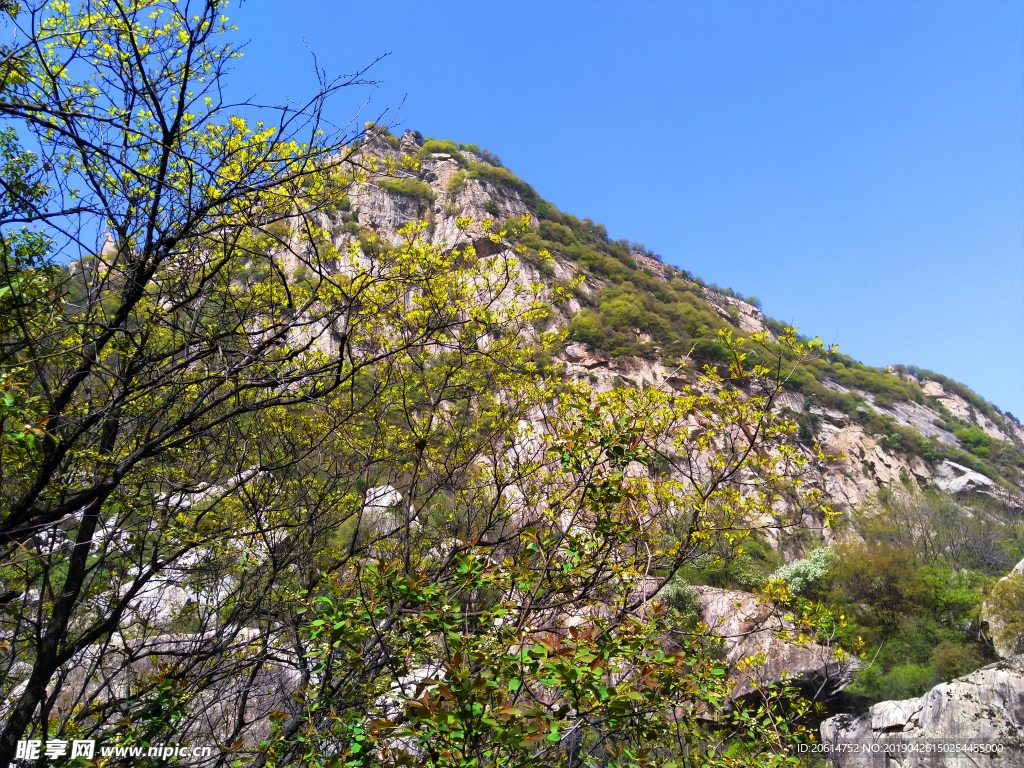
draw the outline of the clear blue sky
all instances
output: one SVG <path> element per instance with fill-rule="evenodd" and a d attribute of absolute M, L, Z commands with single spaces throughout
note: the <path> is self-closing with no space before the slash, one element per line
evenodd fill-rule
<path fill-rule="evenodd" d="M 840 350 L 870 365 L 913 364 L 951 376 L 1024 420 L 1024 2 L 595 2 L 318 2 L 257 0 L 228 11 L 249 44 L 233 75 L 233 88 L 267 101 L 307 96 L 315 86 L 307 42 L 329 74 L 347 73 L 390 51 L 372 73 L 383 84 L 342 93 L 331 113 L 343 123 L 370 97 L 360 122 L 399 106 L 402 128 L 486 147 L 558 208 L 605 224 L 612 238 L 640 242 L 704 279 L 761 298 L 766 313 L 840 345 Z"/>

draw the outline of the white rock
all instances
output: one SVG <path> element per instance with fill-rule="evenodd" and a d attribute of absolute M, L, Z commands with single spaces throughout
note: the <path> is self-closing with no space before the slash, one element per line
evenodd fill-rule
<path fill-rule="evenodd" d="M 965 768 L 972 766 L 991 768 L 1019 768 L 1024 765 L 1024 655 L 1018 655 L 947 683 L 940 684 L 920 698 L 875 704 L 865 716 L 839 715 L 822 722 L 821 742 L 832 749 L 833 764 L 839 768 Z M 1002 751 L 987 753 L 955 751 L 957 745 L 998 745 Z"/>
<path fill-rule="evenodd" d="M 948 460 L 944 460 L 938 467 L 936 471 L 936 483 L 941 489 L 950 493 L 962 493 L 974 491 L 981 492 L 991 492 L 995 487 L 995 483 L 989 478 L 973 470 Z"/>
<path fill-rule="evenodd" d="M 402 500 L 402 495 L 391 485 L 370 487 L 366 492 L 364 498 L 364 510 L 369 511 L 378 511 L 390 508 L 398 505 Z"/>
<path fill-rule="evenodd" d="M 773 629 L 790 628 L 791 624 L 774 616 L 772 608 L 750 593 L 697 585 L 696 590 L 700 600 L 702 619 L 716 634 L 724 639 L 725 658 L 732 669 L 730 677 L 737 683 L 733 695 L 740 697 L 755 691 L 751 678 L 756 678 L 761 685 L 779 682 L 785 677 L 817 693 L 819 700 L 826 700 L 840 691 L 850 682 L 859 662 L 855 657 L 837 659 L 831 650 L 815 643 L 797 646 L 773 634 Z M 749 671 L 739 671 L 738 663 L 760 653 L 768 654 L 765 666 Z"/>

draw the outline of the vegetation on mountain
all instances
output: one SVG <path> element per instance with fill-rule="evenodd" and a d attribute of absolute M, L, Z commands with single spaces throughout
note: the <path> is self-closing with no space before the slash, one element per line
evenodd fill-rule
<path fill-rule="evenodd" d="M 528 249 L 523 255 L 525 262 L 539 266 L 542 249 L 574 263 L 592 290 L 577 293 L 585 307 L 568 319 L 568 340 L 585 343 L 614 357 L 628 355 L 672 361 L 686 358 L 697 368 L 706 364 L 724 364 L 728 358 L 715 336 L 723 327 L 744 335 L 735 306 L 715 307 L 706 291 L 729 298 L 740 296 L 734 290 L 708 287 L 685 272 L 660 265 L 656 271 L 638 265 L 625 241 L 609 241 L 605 228 L 561 211 L 545 200 L 530 201 L 540 225 L 519 238 Z M 925 379 L 938 382 L 997 424 L 1004 423 L 1005 415 L 964 386 L 940 375 L 910 367 L 895 365 L 891 371 L 868 367 L 844 354 L 833 353 L 794 370 L 785 383 L 785 390 L 805 395 L 809 407 L 826 408 L 838 411 L 898 451 L 936 463 L 947 459 L 976 470 L 999 482 L 1024 483 L 1024 445 L 992 438 L 974 424 L 951 417 L 943 425 L 959 439 L 959 448 L 932 437 L 926 437 L 916 428 L 899 424 L 888 410 L 897 402 L 925 404 L 948 414 L 944 405 L 924 392 L 919 382 Z M 805 441 L 813 444 L 817 417 L 810 413 L 800 417 Z M 776 334 L 784 333 L 785 325 L 766 317 L 765 326 Z M 867 402 L 863 393 L 871 395 L 874 402 Z"/>
<path fill-rule="evenodd" d="M 864 696 L 869 702 L 916 697 L 940 682 L 948 681 L 996 659 L 981 629 L 980 609 L 990 587 L 1024 555 L 1024 524 L 1013 513 L 979 497 L 967 503 L 936 491 L 898 487 L 881 491 L 876 502 L 856 511 L 849 522 L 863 539 L 834 545 L 825 569 L 816 568 L 813 578 L 806 579 L 799 592 L 825 603 L 851 617 L 865 644 L 865 656 L 871 663 L 861 670 L 849 692 Z M 793 578 L 784 568 L 782 578 Z"/>
<path fill-rule="evenodd" d="M 1000 624 L 994 635 L 994 639 L 1011 653 L 1024 653 L 1024 611 L 1020 610 L 1024 603 L 1024 574 L 1018 571 L 1010 574 L 996 583 L 988 596 L 987 605 L 991 615 L 997 618 Z"/>
<path fill-rule="evenodd" d="M 785 679 L 733 701 L 719 637 L 702 622 L 695 584 L 754 592 L 792 623 L 777 630 L 784 640 L 867 652 L 851 691 L 863 702 L 914 696 L 993 658 L 978 615 L 985 596 L 1013 630 L 1020 579 L 995 580 L 1024 554 L 1021 518 L 994 500 L 895 486 L 855 511 L 829 547 L 812 537 L 807 521 L 833 523 L 834 511 L 812 482 L 833 460 L 817 444 L 825 419 L 857 424 L 886 450 L 938 464 L 948 459 L 1008 486 L 1024 477 L 1024 448 L 993 431 L 1011 419 L 955 381 L 914 368 L 873 369 L 752 311 L 758 302 L 668 266 L 641 244 L 610 239 L 605 226 L 560 211 L 479 146 L 417 136 L 419 152 L 398 158 L 408 141 L 371 122 L 360 135 L 323 135 L 325 99 L 362 75 L 328 85 L 305 106 L 276 111 L 277 125 L 248 124 L 214 97 L 236 49 L 218 43 L 224 2 L 97 2 L 86 12 L 58 2 L 7 9 L 30 43 L 3 58 L 0 110 L 40 152 L 26 152 L 13 128 L 0 132 L 0 649 L 0 764 L 11 760 L 20 738 L 97 738 L 135 744 L 215 737 L 221 750 L 211 764 L 354 766 L 788 765 L 821 710 Z M 553 356 L 572 342 L 605 354 L 684 364 L 690 385 L 641 387 L 618 376 L 606 392 L 562 376 Z M 369 187 L 418 201 L 422 218 L 385 237 L 361 222 L 351 199 Z M 489 223 L 459 217 L 450 243 L 431 243 L 433 214 L 460 215 L 453 201 L 469 184 Z M 930 407 L 955 446 L 897 420 L 899 404 Z M 418 163 L 441 152 L 460 165 L 446 189 L 434 189 Z M 498 220 L 510 202 L 525 203 L 533 218 Z M 783 395 L 804 405 L 797 413 L 773 408 Z M 388 145 L 381 159 L 360 154 L 377 139 Z M 520 267 L 540 271 L 548 285 L 521 280 Z M 964 401 L 943 405 L 930 381 Z M 94 235 L 105 227 L 114 240 L 97 249 Z"/>
<path fill-rule="evenodd" d="M 428 204 L 434 200 L 435 196 L 429 184 L 415 178 L 385 178 L 378 182 L 379 186 L 385 190 L 416 199 L 422 205 Z"/>
<path fill-rule="evenodd" d="M 691 584 L 761 592 L 800 615 L 846 617 L 845 627 L 833 627 L 828 637 L 855 648 L 862 641 L 867 662 L 848 691 L 849 706 L 920 695 L 938 683 L 967 673 L 995 659 L 979 613 L 984 599 L 1006 613 L 1008 631 L 1019 633 L 1019 578 L 998 579 L 1024 552 L 1018 498 L 1024 475 L 1024 449 L 1012 430 L 1020 423 L 962 385 L 938 374 L 907 366 L 873 369 L 835 351 L 799 365 L 791 352 L 766 340 L 764 347 L 747 350 L 748 364 L 784 363 L 783 391 L 797 395 L 797 437 L 807 450 L 815 449 L 823 427 L 857 426 L 888 454 L 928 463 L 933 473 L 973 469 L 996 483 L 986 495 L 952 497 L 932 487 L 922 492 L 906 473 L 903 486 L 885 490 L 861 505 L 835 543 L 826 547 L 798 528 L 784 545 L 753 532 L 736 548 L 721 540 L 678 569 L 659 596 L 666 606 L 665 621 L 691 632 L 698 624 L 699 605 Z M 683 360 L 692 372 L 708 365 L 722 373 L 732 360 L 720 332 L 750 337 L 750 309 L 760 303 L 664 264 L 641 244 L 610 240 L 604 226 L 562 212 L 523 187 L 497 179 L 489 194 L 519 196 L 533 215 L 532 226 L 502 221 L 495 226 L 519 239 L 519 261 L 537 270 L 551 285 L 561 285 L 548 254 L 556 256 L 559 271 L 572 266 L 582 282 L 574 296 L 584 307 L 571 313 L 552 306 L 535 327 L 550 329 L 558 318 L 567 331 L 564 343 L 585 344 L 608 359 L 631 356 L 669 363 Z M 463 157 L 462 168 L 448 186 L 449 195 L 459 193 L 470 179 L 490 180 Z M 942 435 L 907 424 L 930 411 Z M 781 323 L 753 315 L 777 337 L 788 332 Z M 615 375 L 613 392 L 636 390 L 636 383 Z M 496 218 L 500 207 L 493 196 L 482 207 Z M 668 464 L 659 458 L 653 465 L 661 472 Z M 804 554 L 785 566 L 784 556 Z M 860 453 L 865 466 L 875 459 Z"/>
<path fill-rule="evenodd" d="M 448 154 L 458 162 L 462 167 L 468 164 L 465 158 L 458 149 L 458 145 L 450 140 L 438 140 L 427 137 L 420 149 L 421 156 L 428 156 L 435 153 Z"/>

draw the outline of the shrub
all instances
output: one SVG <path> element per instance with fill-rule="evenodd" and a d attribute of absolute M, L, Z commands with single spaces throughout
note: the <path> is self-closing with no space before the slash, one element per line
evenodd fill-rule
<path fill-rule="evenodd" d="M 851 691 L 864 694 L 873 700 L 901 700 L 919 696 L 932 687 L 932 671 L 928 666 L 919 664 L 908 664 L 895 667 L 887 673 L 877 668 L 872 668 L 858 674 L 855 682 L 851 687 Z"/>
<path fill-rule="evenodd" d="M 972 646 L 952 641 L 945 641 L 936 646 L 932 653 L 932 666 L 935 676 L 939 681 L 946 682 L 980 668 L 985 661 L 977 649 Z"/>
<path fill-rule="evenodd" d="M 469 173 L 471 177 L 487 181 L 499 187 L 516 191 L 525 202 L 532 207 L 536 206 L 539 198 L 531 186 L 517 177 L 514 173 L 503 167 L 496 167 L 475 163 L 469 163 Z"/>
<path fill-rule="evenodd" d="M 431 154 L 437 153 L 450 155 L 454 159 L 462 166 L 466 166 L 467 162 L 455 143 L 450 140 L 439 140 L 431 138 L 427 138 L 420 149 L 421 156 L 425 157 Z"/>
<path fill-rule="evenodd" d="M 600 348 L 606 340 L 606 335 L 599 318 L 591 310 L 583 309 L 575 314 L 569 324 L 569 332 L 568 339 L 581 342 Z"/>
<path fill-rule="evenodd" d="M 459 193 L 464 188 L 467 177 L 465 171 L 459 170 L 449 181 L 446 190 L 448 195 L 453 197 Z"/>
<path fill-rule="evenodd" d="M 881 393 L 874 396 L 874 405 L 880 408 L 891 408 L 893 404 L 892 398 L 886 394 Z"/>
<path fill-rule="evenodd" d="M 1024 593 L 1024 574 L 1015 572 L 997 582 L 990 594 L 987 603 L 987 610 L 999 619 L 999 626 L 995 633 L 995 640 L 1002 646 L 1014 653 L 1024 653 Z"/>
<path fill-rule="evenodd" d="M 992 444 L 993 440 L 985 431 L 975 425 L 967 428 L 957 429 L 954 433 L 957 438 L 963 447 L 970 451 L 975 452 L 982 448 L 986 448 Z"/>
<path fill-rule="evenodd" d="M 702 608 L 699 596 L 696 590 L 678 574 L 661 590 L 656 599 L 663 603 L 670 611 L 669 615 L 674 628 L 690 631 L 695 630 L 702 619 Z"/>
<path fill-rule="evenodd" d="M 643 303 L 634 295 L 619 291 L 615 291 L 602 300 L 600 304 L 601 311 L 607 325 L 616 330 L 629 330 L 640 325 L 641 319 L 645 313 Z"/>
<path fill-rule="evenodd" d="M 823 546 L 814 550 L 805 558 L 796 561 L 777 570 L 771 577 L 785 582 L 792 592 L 799 594 L 807 592 L 810 586 L 828 576 L 836 563 L 836 555 L 830 546 Z"/>
<path fill-rule="evenodd" d="M 492 199 L 488 199 L 483 208 L 485 212 L 494 217 L 500 216 L 500 209 L 496 201 Z"/>
<path fill-rule="evenodd" d="M 421 180 L 413 178 L 386 178 L 379 181 L 379 187 L 391 192 L 416 199 L 422 204 L 428 204 L 436 198 L 429 184 Z"/>
<path fill-rule="evenodd" d="M 693 355 L 699 360 L 711 364 L 728 364 L 731 360 L 729 353 L 723 344 L 716 339 L 701 338 L 697 340 L 694 346 Z"/>
<path fill-rule="evenodd" d="M 541 237 L 547 240 L 553 241 L 567 245 L 577 244 L 577 241 L 572 232 L 568 227 L 549 220 L 541 220 L 539 229 Z"/>
<path fill-rule="evenodd" d="M 881 638 L 891 637 L 898 631 L 902 620 L 927 598 L 927 586 L 917 570 L 912 551 L 886 543 L 870 545 L 858 543 L 837 546 L 838 558 L 835 569 L 833 599 L 840 603 L 863 606 L 863 619 L 876 627 Z"/>
<path fill-rule="evenodd" d="M 536 206 L 537 215 L 542 219 L 547 219 L 560 224 L 562 217 L 560 212 L 554 204 L 542 199 L 538 199 Z"/>

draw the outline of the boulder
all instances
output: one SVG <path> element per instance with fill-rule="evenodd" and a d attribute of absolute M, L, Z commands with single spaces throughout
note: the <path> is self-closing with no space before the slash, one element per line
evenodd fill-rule
<path fill-rule="evenodd" d="M 757 685 L 766 685 L 786 679 L 799 685 L 806 695 L 818 701 L 830 700 L 849 684 L 859 663 L 857 658 L 837 654 L 831 649 L 812 642 L 797 644 L 786 641 L 793 624 L 779 617 L 773 606 L 760 600 L 753 594 L 698 585 L 695 589 L 700 600 L 702 618 L 714 633 L 722 638 L 725 657 L 730 666 L 730 676 L 737 685 L 732 695 L 739 699 L 754 692 Z M 743 662 L 759 655 L 765 654 L 764 664 L 745 670 Z"/>
<path fill-rule="evenodd" d="M 828 750 L 834 765 L 843 768 L 960 768 L 981 764 L 990 768 L 1019 768 L 1024 765 L 1024 658 L 1023 654 L 985 667 L 965 676 L 937 686 L 921 697 L 902 701 L 887 701 L 876 704 L 864 715 L 837 715 L 821 724 L 821 746 Z"/>
<path fill-rule="evenodd" d="M 991 494 L 995 487 L 995 483 L 991 479 L 980 473 L 948 460 L 944 460 L 938 467 L 936 473 L 936 484 L 943 490 L 950 493 L 958 493 L 977 492 Z"/>

